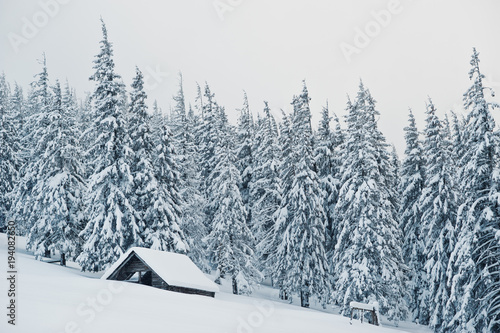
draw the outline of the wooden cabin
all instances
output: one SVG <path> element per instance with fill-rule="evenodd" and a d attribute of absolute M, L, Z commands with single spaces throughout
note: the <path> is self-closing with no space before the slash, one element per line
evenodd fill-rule
<path fill-rule="evenodd" d="M 354 311 L 358 311 L 361 322 L 362 324 L 365 315 L 365 311 L 371 314 L 371 319 L 370 317 L 369 323 L 374 325 L 379 326 L 379 321 L 377 313 L 378 313 L 378 306 L 374 304 L 368 304 L 356 302 L 352 301 L 351 303 L 350 301 L 351 315 L 351 322 L 352 324 L 353 314 L 354 316 Z"/>
<path fill-rule="evenodd" d="M 126 281 L 145 285 L 170 291 L 214 297 L 219 290 L 218 286 L 204 275 L 200 269 L 185 255 L 162 251 L 153 250 L 145 248 L 134 247 L 130 249 L 124 254 L 106 271 L 102 278 L 107 280 Z"/>

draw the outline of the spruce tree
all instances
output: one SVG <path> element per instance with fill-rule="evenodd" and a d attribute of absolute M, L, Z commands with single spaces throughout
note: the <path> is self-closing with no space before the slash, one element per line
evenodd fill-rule
<path fill-rule="evenodd" d="M 342 313 L 347 314 L 350 301 L 371 302 L 379 302 L 380 312 L 396 322 L 405 315 L 406 307 L 403 300 L 404 285 L 401 246 L 401 234 L 394 215 L 394 208 L 387 180 L 388 169 L 381 149 L 385 143 L 383 137 L 377 128 L 375 102 L 361 82 L 355 104 L 348 103 L 349 113 L 347 117 L 348 128 L 340 191 L 335 213 L 339 231 L 333 257 L 334 287 L 333 298 L 342 308 Z"/>
<path fill-rule="evenodd" d="M 333 248 L 332 241 L 334 214 L 335 205 L 338 199 L 339 181 L 339 170 L 338 159 L 336 155 L 339 142 L 330 127 L 331 116 L 329 115 L 328 102 L 322 111 L 322 116 L 318 130 L 315 151 L 314 150 L 315 160 L 318 170 L 318 175 L 321 183 L 321 187 L 325 194 L 323 206 L 327 217 L 326 230 L 326 247 L 329 252 Z"/>
<path fill-rule="evenodd" d="M 328 267 L 325 248 L 325 224 L 326 216 L 323 205 L 324 194 L 321 188 L 313 155 L 313 135 L 311 125 L 311 116 L 308 92 L 304 82 L 302 94 L 294 99 L 293 105 L 294 109 L 293 120 L 290 134 L 291 144 L 289 158 L 294 161 L 289 167 L 294 170 L 290 172 L 291 180 L 290 186 L 286 186 L 278 215 L 276 238 L 279 240 L 276 252 L 276 263 L 273 276 L 279 283 L 280 287 L 285 294 L 292 296 L 293 293 L 299 293 L 302 307 L 309 307 L 311 296 L 316 296 L 324 305 L 329 297 L 330 284 L 328 278 Z"/>
<path fill-rule="evenodd" d="M 102 21 L 103 38 L 100 44 L 100 51 L 94 62 L 94 73 L 89 79 L 95 82 L 95 87 L 92 97 L 92 105 L 94 140 L 87 152 L 87 158 L 91 160 L 90 166 L 92 172 L 89 178 L 86 207 L 87 224 L 81 235 L 84 239 L 83 251 L 77 259 L 83 270 L 91 270 L 98 271 L 106 268 L 115 261 L 130 247 L 142 245 L 141 231 L 144 226 L 139 224 L 136 211 L 129 200 L 134 184 L 134 179 L 130 169 L 134 154 L 131 148 L 130 138 L 127 132 L 126 113 L 126 107 L 124 97 L 124 86 L 119 75 L 115 73 L 114 66 L 112 45 L 108 38 L 106 26 Z"/>
<path fill-rule="evenodd" d="M 252 116 L 250 112 L 247 95 L 244 91 L 243 106 L 239 111 L 240 113 L 236 130 L 236 159 L 237 157 L 236 165 L 241 175 L 242 181 L 240 187 L 240 191 L 243 202 L 248 212 L 248 221 L 251 221 L 251 211 L 249 208 L 250 193 L 249 195 L 249 184 L 252 178 L 252 171 L 254 156 L 254 154 L 252 150 L 254 137 L 254 126 Z"/>
<path fill-rule="evenodd" d="M 250 191 L 251 223 L 253 233 L 257 241 L 257 255 L 263 262 L 264 272 L 269 274 L 273 267 L 271 262 L 269 262 L 270 256 L 273 251 L 273 238 L 276 220 L 275 213 L 279 207 L 281 199 L 281 195 L 279 173 L 279 157 L 278 134 L 273 127 L 274 120 L 267 102 L 264 102 L 265 106 L 264 111 L 264 116 L 260 121 L 256 130 L 256 137 L 254 149 L 255 153 L 255 158 L 252 173 L 252 177 L 249 187 Z"/>
<path fill-rule="evenodd" d="M 11 205 L 11 200 L 10 195 L 18 176 L 17 168 L 18 160 L 16 153 L 17 148 L 16 135 L 14 124 L 14 116 L 11 110 L 10 95 L 10 89 L 6 81 L 4 73 L 0 77 L 0 230 L 4 230 L 7 224 Z"/>
<path fill-rule="evenodd" d="M 446 272 L 450 255 L 454 245 L 453 233 L 456 216 L 456 198 L 451 177 L 448 145 L 445 138 L 445 131 L 436 114 L 436 110 L 430 98 L 427 107 L 427 114 L 424 145 L 423 149 L 426 153 L 425 172 L 425 181 L 419 201 L 419 210 L 421 214 L 421 227 L 420 231 L 424 247 L 423 254 L 425 258 L 424 269 L 426 273 L 422 287 L 423 291 L 418 300 L 421 311 L 420 323 L 429 324 L 432 328 L 439 329 L 443 320 L 442 316 L 445 305 L 449 297 L 449 288 L 446 284 L 447 277 Z"/>
<path fill-rule="evenodd" d="M 129 133 L 134 153 L 134 162 L 131 168 L 134 179 L 134 186 L 133 195 L 129 196 L 137 213 L 138 219 L 138 225 L 145 226 L 141 233 L 145 246 L 156 250 L 185 253 L 188 249 L 183 233 L 180 229 L 181 209 L 182 203 L 178 194 L 179 178 L 172 145 L 170 133 L 167 128 L 163 128 L 163 134 L 159 143 L 156 148 L 150 124 L 150 117 L 147 112 L 146 100 L 147 96 L 144 90 L 143 73 L 136 67 L 136 75 L 131 86 L 129 112 Z"/>
<path fill-rule="evenodd" d="M 47 142 L 43 141 L 42 138 L 50 121 L 48 116 L 50 111 L 50 89 L 45 54 L 40 62 L 42 66 L 42 71 L 35 76 L 36 81 L 32 82 L 31 88 L 26 107 L 27 111 L 27 116 L 20 135 L 22 138 L 19 142 L 22 148 L 20 152 L 21 159 L 25 161 L 19 173 L 20 179 L 16 183 L 12 193 L 12 205 L 11 209 L 12 215 L 17 222 L 17 230 L 20 235 L 26 235 L 38 218 L 35 211 L 31 209 L 37 202 L 37 200 L 32 192 L 37 181 L 39 166 L 43 162 L 42 158 L 46 148 Z"/>
<path fill-rule="evenodd" d="M 180 226 L 186 238 L 189 248 L 188 256 L 203 270 L 208 272 L 210 268 L 206 253 L 206 244 L 200 240 L 206 238 L 208 231 L 205 222 L 206 218 L 205 213 L 205 209 L 207 202 L 201 187 L 202 183 L 199 151 L 197 145 L 194 131 L 197 125 L 197 119 L 189 107 L 190 113 L 186 113 L 186 105 L 183 87 L 182 75 L 179 73 L 179 89 L 177 93 L 173 98 L 176 103 L 174 109 L 172 137 L 175 148 L 179 173 L 179 181 L 178 188 L 180 197 L 182 215 Z"/>
<path fill-rule="evenodd" d="M 246 223 L 246 216 L 247 212 L 242 200 L 239 188 L 241 177 L 235 165 L 235 156 L 229 141 L 229 136 L 225 135 L 221 140 L 216 151 L 217 162 L 210 178 L 211 205 L 214 211 L 213 216 L 212 229 L 207 238 L 209 251 L 213 253 L 214 260 L 218 271 L 218 279 L 228 277 L 232 279 L 233 294 L 250 292 L 253 284 L 260 281 L 261 275 L 256 266 L 253 247 L 253 236 Z"/>
<path fill-rule="evenodd" d="M 180 181 L 179 168 L 176 162 L 176 155 L 173 143 L 173 139 L 169 129 L 165 123 L 162 129 L 162 136 L 160 142 L 156 148 L 153 160 L 154 174 L 157 187 L 151 191 L 150 207 L 145 211 L 144 218 L 146 227 L 145 236 L 145 241 L 147 245 L 154 249 L 182 253 L 187 253 L 190 249 L 189 244 L 181 228 L 182 224 L 182 209 L 184 206 L 183 199 L 179 191 Z"/>
<path fill-rule="evenodd" d="M 500 232 L 500 218 L 498 210 L 499 185 L 498 174 L 498 142 L 494 130 L 495 124 L 490 111 L 498 105 L 487 101 L 484 91 L 488 88 L 483 85 L 484 75 L 480 72 L 478 52 L 474 48 L 469 76 L 473 83 L 464 95 L 464 106 L 468 113 L 465 120 L 462 139 L 464 145 L 460 175 L 461 191 L 465 200 L 459 208 L 456 229 L 457 243 L 451 255 L 448 267 L 448 283 L 451 288 L 451 292 L 444 315 L 445 325 L 442 330 L 448 332 L 464 331 L 473 332 L 492 332 L 500 330 L 500 274 L 498 236 Z"/>
<path fill-rule="evenodd" d="M 49 110 L 45 115 L 48 125 L 39 132 L 39 138 L 45 151 L 40 152 L 40 158 L 34 166 L 35 183 L 31 195 L 35 202 L 31 209 L 36 218 L 33 225 L 29 230 L 27 246 L 39 258 L 49 251 L 57 250 L 61 256 L 61 265 L 65 265 L 67 257 L 74 258 L 80 251 L 80 243 L 78 235 L 82 228 L 82 195 L 85 190 L 81 153 L 78 140 L 79 135 L 75 127 L 74 116 L 64 107 L 60 84 L 56 81 L 53 91 Z"/>
<path fill-rule="evenodd" d="M 401 172 L 401 180 L 399 188 L 401 195 L 401 202 L 399 212 L 400 228 L 403 232 L 403 245 L 402 249 L 405 262 L 409 269 L 408 275 L 409 301 L 409 310 L 412 315 L 413 319 L 421 323 L 425 322 L 424 318 L 427 317 L 428 309 L 425 305 L 420 303 L 419 300 L 424 289 L 423 284 L 425 277 L 424 268 L 423 268 L 425 261 L 424 254 L 424 243 L 425 239 L 421 234 L 421 214 L 420 207 L 418 203 L 424 185 L 425 175 L 424 171 L 425 161 L 421 143 L 413 114 L 410 108 L 408 117 L 409 125 L 404 128 L 406 144 L 405 157 L 403 160 Z"/>

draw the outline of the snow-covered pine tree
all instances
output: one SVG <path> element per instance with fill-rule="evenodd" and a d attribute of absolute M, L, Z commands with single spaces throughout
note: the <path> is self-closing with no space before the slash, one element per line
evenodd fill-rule
<path fill-rule="evenodd" d="M 145 246 L 157 250 L 184 253 L 188 250 L 184 236 L 179 227 L 182 203 L 177 190 L 179 180 L 177 167 L 174 161 L 174 151 L 168 129 L 164 128 L 160 143 L 156 147 L 150 125 L 150 117 L 147 112 L 146 100 L 147 96 L 144 90 L 143 73 L 136 67 L 136 73 L 131 86 L 129 110 L 129 133 L 134 153 L 134 162 L 130 168 L 134 178 L 134 186 L 133 195 L 128 198 L 132 202 L 138 218 L 137 225 L 144 227 L 140 231 Z"/>
<path fill-rule="evenodd" d="M 239 111 L 240 113 L 236 130 L 236 165 L 241 175 L 242 181 L 240 187 L 240 191 L 244 205 L 247 209 L 248 215 L 248 222 L 252 222 L 251 215 L 252 212 L 249 205 L 250 199 L 250 193 L 249 184 L 252 178 L 252 174 L 254 155 L 252 150 L 254 137 L 254 128 L 253 119 L 249 107 L 247 93 L 244 90 L 243 102 L 243 106 Z"/>
<path fill-rule="evenodd" d="M 399 187 L 401 198 L 399 213 L 400 228 L 403 232 L 404 241 L 402 249 L 405 262 L 409 269 L 408 275 L 409 301 L 408 299 L 409 309 L 412 319 L 421 323 L 425 322 L 424 318 L 428 317 L 428 307 L 418 302 L 421 298 L 421 293 L 424 289 L 423 284 L 425 277 L 424 267 L 425 261 L 424 254 L 424 239 L 421 234 L 421 214 L 420 207 L 418 203 L 424 184 L 424 171 L 425 161 L 420 140 L 413 113 L 410 108 L 408 117 L 409 125 L 404 128 L 406 144 L 405 155 L 402 163 L 401 174 L 401 181 Z M 425 306 L 424 310 L 420 307 Z"/>
<path fill-rule="evenodd" d="M 498 239 L 500 232 L 500 215 L 498 209 L 500 195 L 498 162 L 498 140 L 494 132 L 495 123 L 490 111 L 499 105 L 487 101 L 484 91 L 488 88 L 483 85 L 484 75 L 480 72 L 478 52 L 474 48 L 468 77 L 474 82 L 464 95 L 464 108 L 470 112 L 466 116 L 462 138 L 464 146 L 460 176 L 461 191 L 466 201 L 459 207 L 456 228 L 457 243 L 451 255 L 448 267 L 448 283 L 451 288 L 451 293 L 445 309 L 442 332 L 493 332 L 500 331 L 500 266 L 499 262 L 500 254 Z"/>
<path fill-rule="evenodd" d="M 106 268 L 130 247 L 143 245 L 143 241 L 140 236 L 142 226 L 137 223 L 136 212 L 129 200 L 130 194 L 134 186 L 133 177 L 130 168 L 133 161 L 130 138 L 127 132 L 127 127 L 125 115 L 126 104 L 123 98 L 125 89 L 120 76 L 115 73 L 112 46 L 109 40 L 105 24 L 102 22 L 103 39 L 100 43 L 100 51 L 94 62 L 94 74 L 89 78 L 96 84 L 92 97 L 92 108 L 93 120 L 92 129 L 96 134 L 95 139 L 87 152 L 87 158 L 92 161 L 90 164 L 92 172 L 89 178 L 86 205 L 86 215 L 88 222 L 81 234 L 85 241 L 82 252 L 77 260 L 83 270 L 91 270 L 98 271 Z"/>
<path fill-rule="evenodd" d="M 210 190 L 211 186 L 211 179 L 214 179 L 214 170 L 217 163 L 216 149 L 225 135 L 230 135 L 231 128 L 228 126 L 224 108 L 220 107 L 215 100 L 215 97 L 206 83 L 203 103 L 200 89 L 198 92 L 197 103 L 202 109 L 202 118 L 195 129 L 196 141 L 199 157 L 199 164 L 201 167 L 201 177 L 202 183 L 201 190 L 208 203 L 205 208 L 205 225 L 209 231 L 212 229 L 213 218 L 214 214 L 214 207 L 209 203 L 213 201 L 214 193 Z"/>
<path fill-rule="evenodd" d="M 337 152 L 337 145 L 339 143 L 330 127 L 331 118 L 329 114 L 328 101 L 322 111 L 322 116 L 318 130 L 314 154 L 315 161 L 318 171 L 318 176 L 320 180 L 321 187 L 325 194 L 323 207 L 327 218 L 326 223 L 326 249 L 330 252 L 334 245 L 332 241 L 334 214 L 334 209 L 338 198 L 339 182 L 339 170 L 338 159 L 335 155 Z"/>
<path fill-rule="evenodd" d="M 78 103 L 76 95 L 75 90 L 71 88 L 68 81 L 66 79 L 66 81 L 63 92 L 62 93 L 62 106 L 75 122 L 76 121 L 77 126 L 80 123 L 78 118 L 81 116 L 78 109 Z"/>
<path fill-rule="evenodd" d="M 290 119 L 292 115 L 287 114 L 281 108 L 282 120 L 279 125 L 279 131 L 278 144 L 281 149 L 279 159 L 280 163 L 278 168 L 280 205 L 274 214 L 275 225 L 270 236 L 269 252 L 265 261 L 265 266 L 272 268 L 271 273 L 272 281 L 274 286 L 278 287 L 280 299 L 287 300 L 288 296 L 287 292 L 284 288 L 284 270 L 276 270 L 276 266 L 279 259 L 278 249 L 283 239 L 282 238 L 289 221 L 288 206 L 284 203 L 283 198 L 284 194 L 289 192 L 291 188 L 294 175 L 294 161 L 295 157 L 292 150 L 293 145 L 292 138 L 292 129 Z"/>
<path fill-rule="evenodd" d="M 49 251 L 57 250 L 61 256 L 61 265 L 65 265 L 66 257 L 74 258 L 80 250 L 79 234 L 82 229 L 82 196 L 85 188 L 79 143 L 79 134 L 75 129 L 74 115 L 70 114 L 63 104 L 60 84 L 56 81 L 53 91 L 49 110 L 44 115 L 43 119 L 47 121 L 48 126 L 39 130 L 39 141 L 45 143 L 37 147 L 44 150 L 39 152 L 40 158 L 34 165 L 34 184 L 31 194 L 34 204 L 30 209 L 35 218 L 27 238 L 27 246 L 39 259 Z"/>
<path fill-rule="evenodd" d="M 157 182 L 157 187 L 151 197 L 151 205 L 150 209 L 146 210 L 145 219 L 146 226 L 145 239 L 146 244 L 150 244 L 151 248 L 181 253 L 187 253 L 190 249 L 189 242 L 181 229 L 182 223 L 182 209 L 185 205 L 179 189 L 181 183 L 180 178 L 179 168 L 176 161 L 176 155 L 174 147 L 172 135 L 167 125 L 163 124 L 161 141 L 156 147 L 153 165 Z"/>
<path fill-rule="evenodd" d="M 394 209 L 387 181 L 387 168 L 383 163 L 380 150 L 384 145 L 383 137 L 377 128 L 375 102 L 361 82 L 355 104 L 348 103 L 347 134 L 340 192 L 335 212 L 335 222 L 340 227 L 333 257 L 334 289 L 333 298 L 342 308 L 342 313 L 347 314 L 350 301 L 371 302 L 379 302 L 381 314 L 387 315 L 389 319 L 397 321 L 405 315 L 406 306 L 403 299 L 404 281 L 403 277 L 404 269 L 401 248 L 402 236 L 394 216 Z"/>
<path fill-rule="evenodd" d="M 17 222 L 17 230 L 20 235 L 26 235 L 38 218 L 35 213 L 31 208 L 36 204 L 36 200 L 32 194 L 33 188 L 37 181 L 38 173 L 38 165 L 46 148 L 47 143 L 41 139 L 42 136 L 49 124 L 48 114 L 50 109 L 50 93 L 48 75 L 45 54 L 43 54 L 43 59 L 39 62 L 42 66 L 42 70 L 39 74 L 35 75 L 36 81 L 32 82 L 31 89 L 27 102 L 27 108 L 28 114 L 22 129 L 20 142 L 21 150 L 20 154 L 21 158 L 25 162 L 20 171 L 20 179 L 16 183 L 12 193 L 12 201 L 11 214 Z"/>
<path fill-rule="evenodd" d="M 423 147 L 426 157 L 425 166 L 424 185 L 419 199 L 418 210 L 421 214 L 421 221 L 420 232 L 424 247 L 423 254 L 425 258 L 424 269 L 426 273 L 422 286 L 423 290 L 420 294 L 418 307 L 421 311 L 420 323 L 427 324 L 437 330 L 441 327 L 443 319 L 442 314 L 450 293 L 449 288 L 446 284 L 447 277 L 446 272 L 450 255 L 454 245 L 453 233 L 456 216 L 456 197 L 452 179 L 451 164 L 449 158 L 449 146 L 446 141 L 443 126 L 437 116 L 435 107 L 430 98 L 428 99 L 425 135 Z"/>
<path fill-rule="evenodd" d="M 219 278 L 231 277 L 234 294 L 251 292 L 253 283 L 261 281 L 261 275 L 257 268 L 255 260 L 254 251 L 252 246 L 254 238 L 246 223 L 246 209 L 243 203 L 239 189 L 241 177 L 235 165 L 235 157 L 229 134 L 223 134 L 216 149 L 216 164 L 210 176 L 211 206 L 213 210 L 213 219 L 211 231 L 207 238 L 209 252 L 213 253 L 214 260 L 218 270 Z"/>
<path fill-rule="evenodd" d="M 274 120 L 267 102 L 264 102 L 264 117 L 260 120 L 256 130 L 256 137 L 254 149 L 255 155 L 252 173 L 252 177 L 249 187 L 250 191 L 251 215 L 251 221 L 252 231 L 257 241 L 256 250 L 257 257 L 261 259 L 262 264 L 265 274 L 269 274 L 272 270 L 273 264 L 268 260 L 270 255 L 275 250 L 272 248 L 275 223 L 275 213 L 279 207 L 281 198 L 280 182 L 279 175 L 279 167 L 280 163 L 279 158 L 278 134 L 273 126 Z"/>
<path fill-rule="evenodd" d="M 173 96 L 173 99 L 176 103 L 172 110 L 172 123 L 171 127 L 172 131 L 176 144 L 176 148 L 179 154 L 182 154 L 183 147 L 179 145 L 185 141 L 183 137 L 185 135 L 184 131 L 186 126 L 187 120 L 186 107 L 185 102 L 182 73 L 179 73 L 179 89 L 176 95 Z"/>
<path fill-rule="evenodd" d="M 200 158 L 196 144 L 196 140 L 194 132 L 196 125 L 196 119 L 191 108 L 189 108 L 190 114 L 186 114 L 186 106 L 183 88 L 182 74 L 179 74 L 179 89 L 177 93 L 173 98 L 176 104 L 173 110 L 173 141 L 175 148 L 177 163 L 179 167 L 179 181 L 178 188 L 182 206 L 181 208 L 182 214 L 180 227 L 184 234 L 189 247 L 188 256 L 203 270 L 208 272 L 210 268 L 206 253 L 206 244 L 200 240 L 205 238 L 209 232 L 204 224 L 206 220 L 205 211 L 207 204 L 206 199 L 201 190 L 202 181 L 201 176 Z"/>
<path fill-rule="evenodd" d="M 90 92 L 86 92 L 85 98 L 80 102 L 78 113 L 76 119 L 79 130 L 81 133 L 81 137 L 80 139 L 82 147 L 88 147 L 95 142 L 95 137 L 96 133 L 93 132 L 93 125 L 92 95 Z M 87 177 L 90 173 L 90 169 L 89 166 L 92 161 L 84 159 Z"/>
<path fill-rule="evenodd" d="M 202 106 L 202 118 L 201 122 L 196 130 L 199 143 L 202 168 L 202 176 L 205 182 L 215 167 L 214 162 L 215 151 L 220 135 L 219 131 L 220 121 L 219 117 L 220 113 L 219 107 L 214 99 L 214 95 L 206 83 L 204 95 L 205 100 Z M 209 187 L 208 184 L 205 184 L 205 189 Z M 201 95 L 197 98 L 201 101 Z"/>
<path fill-rule="evenodd" d="M 16 139 L 17 139 L 14 124 L 14 115 L 11 110 L 10 91 L 9 84 L 6 82 L 5 73 L 0 76 L 0 230 L 4 230 L 7 224 L 11 205 L 11 201 L 10 194 L 14 186 L 18 176 L 17 167 L 19 163 L 16 153 L 18 149 Z"/>
<path fill-rule="evenodd" d="M 293 162 L 290 166 L 294 170 L 290 173 L 292 181 L 283 194 L 283 198 L 278 215 L 277 230 L 275 237 L 279 240 L 276 252 L 276 263 L 274 268 L 273 277 L 285 293 L 290 296 L 294 293 L 299 293 L 302 307 L 309 307 L 310 297 L 315 295 L 324 306 L 329 298 L 330 285 L 328 277 L 328 266 L 325 248 L 325 226 L 326 216 L 323 205 L 323 193 L 317 173 L 313 155 L 313 136 L 311 124 L 311 114 L 309 106 L 309 96 L 305 82 L 301 95 L 295 98 L 293 103 L 294 109 L 293 120 L 290 135 L 292 147 L 290 151 Z"/>
<path fill-rule="evenodd" d="M 461 163 L 464 153 L 463 122 L 459 120 L 457 114 L 453 111 L 451 111 L 451 120 L 450 129 L 451 133 L 450 140 L 450 159 L 454 162 L 453 175 L 453 179 L 455 183 L 455 187 L 457 190 L 462 186 L 458 183 L 460 180 L 460 171 L 462 168 Z M 457 202 L 463 202 L 460 191 L 457 191 Z"/>
<path fill-rule="evenodd" d="M 11 95 L 10 106 L 13 129 L 15 133 L 15 141 L 16 145 L 15 150 L 16 155 L 18 164 L 16 165 L 16 169 L 19 170 L 21 169 L 25 162 L 23 157 L 25 156 L 22 144 L 23 140 L 22 134 L 24 130 L 26 120 L 25 107 L 25 102 L 22 88 L 16 82 L 14 85 L 14 89 Z"/>

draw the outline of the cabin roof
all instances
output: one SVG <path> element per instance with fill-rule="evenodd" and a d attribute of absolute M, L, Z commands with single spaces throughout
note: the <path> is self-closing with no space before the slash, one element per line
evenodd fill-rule
<path fill-rule="evenodd" d="M 161 251 L 138 247 L 132 247 L 125 253 L 105 272 L 101 279 L 108 279 L 133 252 L 161 278 L 165 281 L 168 285 L 214 292 L 219 292 L 218 286 L 208 278 L 203 273 L 191 260 L 188 256 L 170 252 Z"/>

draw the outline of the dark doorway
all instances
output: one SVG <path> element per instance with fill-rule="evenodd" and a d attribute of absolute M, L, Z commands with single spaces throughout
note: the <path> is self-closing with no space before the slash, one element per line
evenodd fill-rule
<path fill-rule="evenodd" d="M 142 277 L 140 283 L 144 285 L 152 286 L 152 272 L 150 271 L 146 271 Z"/>

